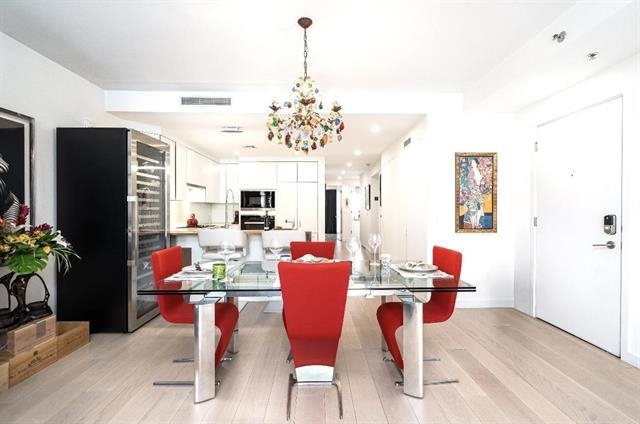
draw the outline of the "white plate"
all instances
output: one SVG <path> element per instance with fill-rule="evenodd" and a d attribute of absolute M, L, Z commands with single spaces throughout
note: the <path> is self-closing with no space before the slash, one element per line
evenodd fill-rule
<path fill-rule="evenodd" d="M 428 264 L 421 262 L 408 261 L 397 266 L 401 270 L 411 272 L 430 272 L 438 270 L 438 266 L 432 264 Z"/>

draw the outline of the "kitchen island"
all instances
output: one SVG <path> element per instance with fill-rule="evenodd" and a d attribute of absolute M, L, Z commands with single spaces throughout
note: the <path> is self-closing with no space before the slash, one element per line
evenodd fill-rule
<path fill-rule="evenodd" d="M 188 228 L 174 228 L 169 231 L 171 246 L 179 245 L 184 248 L 191 249 L 191 258 L 192 262 L 202 259 L 203 251 L 199 244 L 197 235 L 200 228 L 190 227 Z M 246 234 L 248 239 L 247 256 L 247 260 L 259 261 L 264 259 L 264 248 L 262 244 L 262 234 L 264 230 L 241 230 Z M 308 231 L 304 233 L 307 241 L 311 240 L 312 233 Z"/>

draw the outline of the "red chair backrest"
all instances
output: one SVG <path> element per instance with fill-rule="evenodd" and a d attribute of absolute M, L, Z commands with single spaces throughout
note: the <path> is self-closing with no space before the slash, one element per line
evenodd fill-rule
<path fill-rule="evenodd" d="M 331 241 L 302 242 L 292 241 L 290 244 L 291 255 L 293 260 L 297 259 L 306 254 L 310 254 L 314 256 L 330 259 L 334 259 L 335 246 L 335 242 Z"/>
<path fill-rule="evenodd" d="M 156 289 L 181 288 L 181 282 L 164 282 L 164 279 L 182 270 L 182 249 L 179 245 L 169 248 L 153 252 L 151 257 L 154 285 Z M 173 323 L 193 323 L 193 306 L 184 301 L 182 295 L 157 295 L 157 301 L 159 306 L 159 310 L 164 319 Z M 190 308 L 191 313 L 187 312 Z"/>
<path fill-rule="evenodd" d="M 438 246 L 433 246 L 433 264 L 437 266 L 442 271 L 453 276 L 453 279 L 434 279 L 434 286 L 439 287 L 457 287 L 460 279 L 462 260 L 462 254 L 457 251 Z M 428 315 L 425 311 L 424 318 L 424 322 L 443 322 L 450 318 L 454 311 L 457 294 L 456 290 L 451 292 L 432 292 L 430 301 L 424 306 L 432 309 Z M 434 314 L 434 309 L 438 312 Z"/>
<path fill-rule="evenodd" d="M 351 265 L 349 261 L 342 262 L 313 264 L 284 262 L 280 262 L 278 268 L 282 292 L 284 312 L 287 318 L 287 333 L 291 346 L 295 366 L 316 365 L 334 366 L 343 323 Z"/>

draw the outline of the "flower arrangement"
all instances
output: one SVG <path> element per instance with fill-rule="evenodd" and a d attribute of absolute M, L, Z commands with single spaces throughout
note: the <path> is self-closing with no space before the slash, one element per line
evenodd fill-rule
<path fill-rule="evenodd" d="M 20 274 L 29 274 L 41 271 L 46 267 L 50 255 L 55 257 L 58 265 L 58 269 L 62 269 L 66 273 L 71 267 L 70 257 L 79 257 L 68 242 L 64 238 L 59 231 L 54 231 L 52 227 L 46 223 L 30 228 L 26 224 L 26 219 L 29 212 L 28 206 L 20 204 L 20 210 L 15 223 L 3 216 L 0 222 L 0 263 L 8 267 L 10 271 Z"/>

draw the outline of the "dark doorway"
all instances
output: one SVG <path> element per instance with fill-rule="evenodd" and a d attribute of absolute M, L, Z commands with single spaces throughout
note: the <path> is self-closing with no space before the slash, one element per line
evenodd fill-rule
<path fill-rule="evenodd" d="M 337 234 L 337 189 L 325 189 L 325 234 Z"/>

